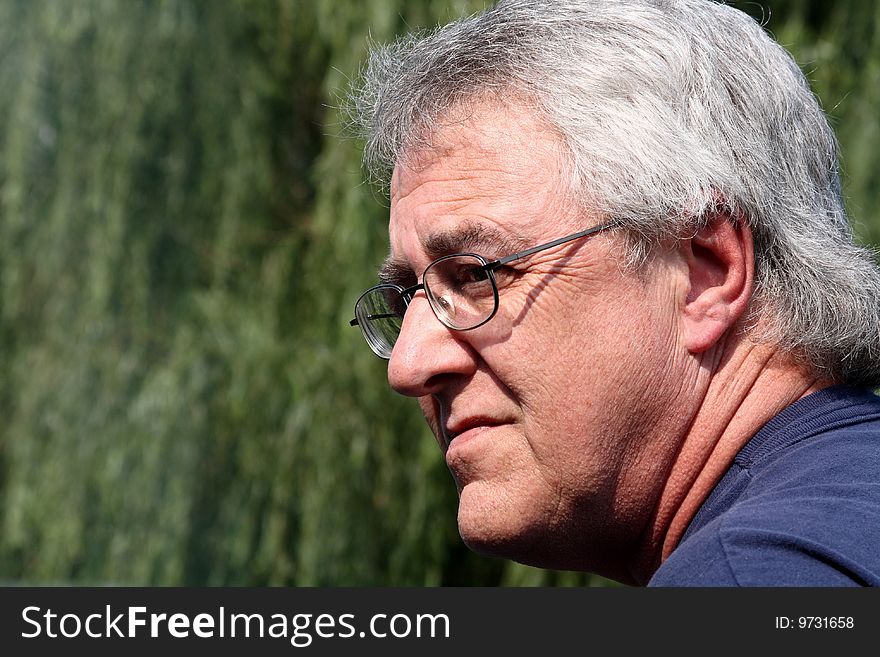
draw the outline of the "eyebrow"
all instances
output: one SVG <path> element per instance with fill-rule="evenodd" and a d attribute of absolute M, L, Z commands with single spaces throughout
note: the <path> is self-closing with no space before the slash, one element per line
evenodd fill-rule
<path fill-rule="evenodd" d="M 473 222 L 464 222 L 454 230 L 437 233 L 427 236 L 423 243 L 423 249 L 428 257 L 435 258 L 459 252 L 474 252 L 487 257 L 502 257 L 527 246 L 525 241 L 510 234 L 493 227 Z"/>
<path fill-rule="evenodd" d="M 404 260 L 395 258 L 389 255 L 380 267 L 378 271 L 378 278 L 381 283 L 386 283 L 395 284 L 404 287 L 408 287 L 415 282 L 416 278 L 414 271 Z"/>
<path fill-rule="evenodd" d="M 495 228 L 473 222 L 464 222 L 455 229 L 428 235 L 422 242 L 422 249 L 431 260 L 447 255 L 465 252 L 476 253 L 490 259 L 514 253 L 527 247 L 528 243 L 524 240 Z M 411 266 L 405 260 L 389 255 L 379 269 L 378 276 L 383 283 L 409 284 L 417 279 Z"/>

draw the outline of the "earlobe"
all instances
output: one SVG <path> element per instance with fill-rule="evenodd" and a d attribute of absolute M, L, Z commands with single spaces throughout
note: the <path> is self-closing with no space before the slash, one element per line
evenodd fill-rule
<path fill-rule="evenodd" d="M 711 348 L 733 327 L 744 312 L 751 297 L 754 278 L 754 254 L 751 230 L 744 222 L 736 222 L 726 215 L 720 215 L 714 218 L 691 238 L 680 243 L 681 255 L 688 268 L 688 290 L 682 311 L 683 329 L 686 348 L 693 354 L 701 353 Z"/>

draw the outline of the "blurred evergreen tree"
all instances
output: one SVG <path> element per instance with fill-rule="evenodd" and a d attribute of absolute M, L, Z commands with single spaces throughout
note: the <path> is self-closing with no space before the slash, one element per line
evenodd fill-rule
<path fill-rule="evenodd" d="M 604 583 L 587 575 L 548 572 L 475 556 L 456 536 L 454 486 L 414 404 L 389 392 L 383 367 L 348 325 L 353 300 L 372 279 L 387 247 L 384 198 L 362 183 L 358 142 L 342 138 L 338 103 L 366 52 L 367 34 L 382 42 L 399 32 L 443 22 L 485 6 L 481 0 L 205 1 L 6 0 L 0 4 L 0 383 L 0 577 L 3 581 L 144 584 L 321 585 L 564 584 Z M 880 240 L 877 107 L 880 9 L 872 3 L 780 2 L 773 2 L 769 26 L 805 63 L 843 141 L 851 206 L 866 239 Z"/>

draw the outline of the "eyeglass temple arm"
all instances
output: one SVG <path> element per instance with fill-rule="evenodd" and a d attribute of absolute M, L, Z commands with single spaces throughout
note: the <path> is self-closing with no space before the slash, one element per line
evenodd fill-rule
<path fill-rule="evenodd" d="M 618 226 L 619 222 L 611 222 L 603 224 L 563 237 L 493 261 L 487 264 L 485 267 L 493 270 L 508 263 L 531 255 L 538 252 L 584 237 Z"/>

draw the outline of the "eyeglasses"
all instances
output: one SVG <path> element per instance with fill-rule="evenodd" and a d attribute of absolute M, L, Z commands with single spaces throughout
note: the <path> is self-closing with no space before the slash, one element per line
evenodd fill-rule
<path fill-rule="evenodd" d="M 493 318 L 498 309 L 499 297 L 495 271 L 506 264 L 556 246 L 601 232 L 618 226 L 618 222 L 610 222 L 551 241 L 492 261 L 474 253 L 461 253 L 444 256 L 433 261 L 425 270 L 422 277 L 422 283 L 406 288 L 393 284 L 378 284 L 362 294 L 355 304 L 355 318 L 350 321 L 350 326 L 359 326 L 368 345 L 375 354 L 384 359 L 388 359 L 400 334 L 405 312 L 415 293 L 423 289 L 433 313 L 444 326 L 455 331 L 471 330 L 483 325 Z"/>

